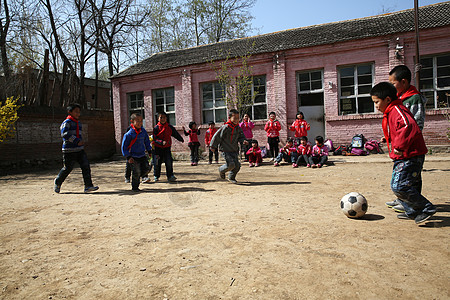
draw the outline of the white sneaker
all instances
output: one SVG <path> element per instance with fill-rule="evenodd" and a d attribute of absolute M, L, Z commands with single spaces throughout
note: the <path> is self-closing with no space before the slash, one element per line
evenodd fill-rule
<path fill-rule="evenodd" d="M 274 159 L 273 157 L 269 160 L 270 162 L 274 161 Z"/>
<path fill-rule="evenodd" d="M 142 183 L 146 183 L 150 182 L 150 178 L 148 177 L 143 177 L 142 179 Z"/>

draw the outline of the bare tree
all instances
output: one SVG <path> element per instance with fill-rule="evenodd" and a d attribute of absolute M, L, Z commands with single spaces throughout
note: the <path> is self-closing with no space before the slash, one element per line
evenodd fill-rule
<path fill-rule="evenodd" d="M 6 45 L 6 41 L 11 21 L 7 0 L 3 0 L 0 4 L 0 11 L 2 14 L 0 18 L 0 46 L 2 65 L 4 75 L 7 80 L 10 78 L 11 73 L 8 60 Z"/>

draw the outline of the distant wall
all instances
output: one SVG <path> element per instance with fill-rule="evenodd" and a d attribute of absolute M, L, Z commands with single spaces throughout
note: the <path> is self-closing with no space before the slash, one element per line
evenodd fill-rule
<path fill-rule="evenodd" d="M 17 130 L 15 138 L 9 140 L 0 144 L 0 169 L 17 168 L 25 166 L 29 166 L 49 164 L 56 161 L 62 162 L 62 140 L 60 134 L 60 126 L 62 122 L 67 116 L 66 110 L 61 108 L 43 107 L 22 107 L 19 112 L 19 119 L 16 125 Z M 110 111 L 101 111 L 83 110 L 81 115 L 80 120 L 83 125 L 83 137 L 86 143 L 85 150 L 90 160 L 102 159 L 109 157 L 115 153 L 115 147 L 113 113 Z"/>

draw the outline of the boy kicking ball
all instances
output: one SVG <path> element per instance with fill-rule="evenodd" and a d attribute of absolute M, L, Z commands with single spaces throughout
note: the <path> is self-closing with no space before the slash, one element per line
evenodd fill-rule
<path fill-rule="evenodd" d="M 373 101 L 377 109 L 384 114 L 382 124 L 383 131 L 388 145 L 389 156 L 394 162 L 391 184 L 391 189 L 405 209 L 405 212 L 398 215 L 398 219 L 410 219 L 415 220 L 416 225 L 422 223 L 429 219 L 436 211 L 436 207 L 421 194 L 421 174 L 427 150 L 422 133 L 413 116 L 409 110 L 404 106 L 401 100 L 397 99 L 397 92 L 395 87 L 391 84 L 387 82 L 383 82 L 374 86 L 370 93 Z"/>

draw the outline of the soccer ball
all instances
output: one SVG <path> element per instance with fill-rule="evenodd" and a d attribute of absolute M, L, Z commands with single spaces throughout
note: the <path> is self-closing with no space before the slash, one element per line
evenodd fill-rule
<path fill-rule="evenodd" d="M 367 201 L 364 196 L 356 192 L 352 192 L 343 196 L 340 202 L 340 206 L 343 212 L 347 217 L 352 218 L 359 218 L 363 216 L 367 211 L 368 207 L 368 205 Z"/>

